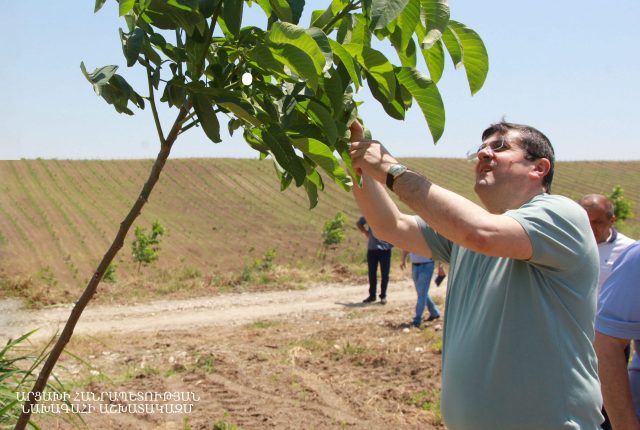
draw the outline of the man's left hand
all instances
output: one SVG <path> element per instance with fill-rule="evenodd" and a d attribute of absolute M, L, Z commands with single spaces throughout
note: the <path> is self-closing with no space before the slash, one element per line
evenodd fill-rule
<path fill-rule="evenodd" d="M 387 173 L 392 165 L 399 163 L 384 147 L 380 142 L 372 140 L 364 140 L 364 131 L 361 125 L 358 121 L 354 121 L 350 127 L 351 137 L 350 155 L 352 160 L 353 167 L 359 172 L 363 172 L 379 182 L 385 184 Z"/>

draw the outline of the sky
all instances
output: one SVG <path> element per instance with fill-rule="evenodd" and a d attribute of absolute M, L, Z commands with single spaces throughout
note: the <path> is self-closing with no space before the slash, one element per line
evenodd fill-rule
<path fill-rule="evenodd" d="M 435 147 L 418 106 L 412 108 L 403 122 L 388 118 L 377 102 L 364 90 L 356 97 L 365 102 L 359 111 L 374 138 L 382 142 L 397 157 L 463 157 L 467 150 L 479 146 L 482 129 L 502 119 L 531 125 L 543 131 L 554 144 L 557 160 L 639 160 L 640 38 L 640 0 L 543 0 L 531 1 L 495 0 L 451 0 L 451 17 L 479 32 L 489 52 L 490 70 L 483 89 L 472 97 L 463 70 L 455 70 L 448 58 L 444 76 L 438 85 L 446 108 L 446 132 Z M 93 14 L 94 0 L 32 1 L 2 1 L 3 24 L 0 28 L 0 38 L 3 42 L 3 60 L 0 69 L 0 115 L 4 133 L 0 141 L 0 159 L 112 159 L 155 158 L 159 145 L 149 107 L 131 116 L 119 114 L 96 95 L 80 71 L 79 63 L 83 60 L 89 71 L 105 65 L 120 65 L 119 71 L 142 95 L 146 94 L 146 86 L 139 71 L 125 66 L 117 29 L 126 25 L 118 16 L 116 0 L 109 0 L 100 12 Z M 224 134 L 221 144 L 211 143 L 199 128 L 194 128 L 179 138 L 172 151 L 172 158 L 197 157 L 229 157 L 256 158 L 258 154 L 243 141 L 239 132 L 232 137 Z M 321 9 L 330 2 L 308 0 L 306 9 Z M 167 131 L 176 113 L 164 111 L 161 115 Z"/>

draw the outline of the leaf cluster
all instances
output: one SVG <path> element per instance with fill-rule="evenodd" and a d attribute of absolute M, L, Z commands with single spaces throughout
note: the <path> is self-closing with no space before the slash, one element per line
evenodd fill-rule
<path fill-rule="evenodd" d="M 357 115 L 357 104 L 354 94 L 365 84 L 388 115 L 401 121 L 415 100 L 422 112 L 435 142 L 442 136 L 445 120 L 444 105 L 436 83 L 443 74 L 446 50 L 457 68 L 464 66 L 472 94 L 480 89 L 487 75 L 488 59 L 482 40 L 473 30 L 451 19 L 447 0 L 333 0 L 322 9 L 312 11 L 307 27 L 300 23 L 305 5 L 304 0 L 118 0 L 119 12 L 126 22 L 126 29 L 119 30 L 123 53 L 129 67 L 140 66 L 146 69 L 148 80 L 148 96 L 142 97 L 116 72 L 117 66 L 101 67 L 90 73 L 81 65 L 83 72 L 98 94 L 122 113 L 131 114 L 130 103 L 143 110 L 147 100 L 153 109 L 161 142 L 166 143 L 155 109 L 154 92 L 161 94 L 160 101 L 188 113 L 180 123 L 178 134 L 198 125 L 212 142 L 220 142 L 221 119 L 226 122 L 230 135 L 241 128 L 245 141 L 264 158 L 272 158 L 282 191 L 292 184 L 305 188 L 312 208 L 318 202 L 318 191 L 324 188 L 323 174 L 346 190 L 351 189 L 353 172 L 348 151 L 348 127 Z M 245 8 L 258 7 L 264 14 L 264 26 L 244 25 Z M 395 49 L 401 64 L 395 64 L 373 46 L 377 40 L 388 40 Z M 106 0 L 96 0 L 95 11 L 100 10 Z M 425 64 L 428 74 L 419 70 L 418 59 Z"/>

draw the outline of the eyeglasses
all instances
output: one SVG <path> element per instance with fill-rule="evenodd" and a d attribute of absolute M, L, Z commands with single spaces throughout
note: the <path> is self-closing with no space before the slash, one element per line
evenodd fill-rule
<path fill-rule="evenodd" d="M 473 162 L 479 158 L 479 153 L 486 148 L 490 149 L 492 153 L 504 151 L 512 147 L 503 139 L 499 139 L 487 143 L 483 143 L 476 149 L 472 149 L 466 152 L 466 156 L 467 160 Z"/>

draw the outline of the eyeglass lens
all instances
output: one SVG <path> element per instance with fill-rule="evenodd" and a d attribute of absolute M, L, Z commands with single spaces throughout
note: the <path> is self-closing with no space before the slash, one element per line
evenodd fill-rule
<path fill-rule="evenodd" d="M 493 152 L 499 152 L 508 148 L 503 138 L 499 140 L 495 140 L 487 143 L 483 143 L 476 149 L 469 150 L 467 153 L 467 160 L 472 161 L 477 159 L 480 152 L 487 147 Z"/>

